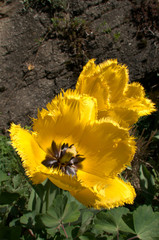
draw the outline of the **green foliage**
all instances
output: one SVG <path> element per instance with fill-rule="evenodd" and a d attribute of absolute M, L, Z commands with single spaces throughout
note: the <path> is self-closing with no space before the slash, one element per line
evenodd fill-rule
<path fill-rule="evenodd" d="M 150 204 L 151 204 L 152 201 L 156 192 L 155 183 L 155 179 L 154 177 L 143 164 L 142 166 L 141 164 L 140 169 L 140 185 L 142 189 L 143 195 L 143 196 L 145 199 L 146 200 L 145 203 Z"/>
<path fill-rule="evenodd" d="M 113 235 L 117 235 L 119 232 L 119 231 L 131 233 L 135 233 L 134 232 L 122 219 L 122 216 L 127 214 L 129 212 L 128 208 L 120 207 L 122 208 L 113 209 L 109 211 L 105 212 L 103 211 L 99 213 L 96 215 L 94 223 L 95 223 L 95 229 L 103 232 L 107 232 L 113 234 Z"/>
<path fill-rule="evenodd" d="M 108 34 L 111 33 L 112 30 L 111 29 L 109 26 L 109 24 L 105 21 L 98 26 L 98 31 Z"/>
<path fill-rule="evenodd" d="M 19 239 L 21 232 L 21 226 L 9 226 L 8 222 L 14 221 L 23 211 L 27 203 L 27 199 L 29 195 L 30 190 L 30 186 L 27 181 L 23 173 L 23 169 L 19 158 L 13 149 L 8 138 L 0 134 L 0 229 L 1 227 L 0 235 L 0 239 Z"/>
<path fill-rule="evenodd" d="M 75 201 L 69 202 L 68 198 L 66 196 L 62 195 L 57 195 L 56 199 L 54 200 L 52 205 L 49 208 L 46 214 L 41 215 L 41 219 L 44 225 L 49 228 L 56 228 L 62 224 L 64 224 L 77 221 L 80 215 L 80 210 L 79 212 L 78 206 Z"/>
<path fill-rule="evenodd" d="M 153 207 L 144 205 L 145 206 L 141 206 L 136 209 L 133 214 L 133 218 L 134 228 L 135 232 L 139 239 L 148 240 L 159 239 L 159 213 L 153 212 L 152 208 Z"/>
<path fill-rule="evenodd" d="M 114 34 L 114 40 L 117 41 L 118 41 L 118 40 L 120 36 L 120 32 L 118 32 Z"/>

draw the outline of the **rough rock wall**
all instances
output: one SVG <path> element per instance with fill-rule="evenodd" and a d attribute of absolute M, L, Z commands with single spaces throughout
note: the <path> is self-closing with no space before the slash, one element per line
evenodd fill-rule
<path fill-rule="evenodd" d="M 1 100 L 0 127 L 4 131 L 12 121 L 23 125 L 30 124 L 30 117 L 35 117 L 37 113 L 37 108 L 45 107 L 46 103 L 50 101 L 55 95 L 59 93 L 61 88 L 65 89 L 74 87 L 83 65 L 91 58 L 96 58 L 98 63 L 110 58 L 117 58 L 119 62 L 127 64 L 129 69 L 131 81 L 144 79 L 147 74 L 150 76 L 149 81 L 156 80 L 149 86 L 156 88 L 155 83 L 158 79 L 157 74 L 159 71 L 159 33 L 158 29 L 153 30 L 151 24 L 142 27 L 139 22 L 135 21 L 135 1 L 109 0 L 73 0 L 67 1 L 65 9 L 52 12 L 51 19 L 48 13 L 41 10 L 37 11 L 34 9 L 24 12 L 24 7 L 19 0 L 12 0 L 0 2 L 0 53 L 1 57 L 0 64 L 0 95 Z"/>

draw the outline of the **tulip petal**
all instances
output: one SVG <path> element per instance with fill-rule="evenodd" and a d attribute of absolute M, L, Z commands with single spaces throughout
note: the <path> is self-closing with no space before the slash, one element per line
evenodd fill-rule
<path fill-rule="evenodd" d="M 109 118 L 114 120 L 116 122 L 121 126 L 125 128 L 129 128 L 130 127 L 135 123 L 138 121 L 139 116 L 137 111 L 121 106 L 115 106 L 115 103 L 110 109 L 103 111 L 99 111 L 98 115 L 98 119 L 109 117 Z"/>
<path fill-rule="evenodd" d="M 64 174 L 60 171 L 56 169 L 50 168 L 48 168 L 41 164 L 41 163 L 45 158 L 46 154 L 39 146 L 35 140 L 34 137 L 29 131 L 22 128 L 18 125 L 12 124 L 10 131 L 11 138 L 13 147 L 15 148 L 22 159 L 22 163 L 24 168 L 25 168 L 27 176 L 30 177 L 33 183 L 36 184 L 43 182 L 46 178 L 48 178 L 57 186 L 65 190 L 72 191 L 72 190 L 76 191 L 77 189 L 80 190 L 84 188 L 81 184 L 80 181 L 78 181 L 76 177 L 74 177 Z"/>
<path fill-rule="evenodd" d="M 36 139 L 41 147 L 46 151 L 51 145 L 52 141 L 55 141 L 57 145 L 64 143 L 75 144 L 73 143 L 77 142 L 82 133 L 83 129 L 85 125 L 92 121 L 96 119 L 97 112 L 96 101 L 93 97 L 81 96 L 75 94 L 75 99 L 69 92 L 63 95 L 65 96 L 59 95 L 50 103 L 52 104 L 47 105 L 49 111 L 42 111 L 42 115 L 40 112 L 38 115 L 38 119 L 34 120 L 34 124 L 33 128 L 37 135 Z"/>
<path fill-rule="evenodd" d="M 119 64 L 116 59 L 114 60 L 108 60 L 98 65 L 99 69 L 100 72 L 102 76 L 103 82 L 105 82 L 108 87 L 109 91 L 109 101 L 110 103 L 114 103 L 118 101 L 121 97 L 126 88 L 127 85 L 129 80 L 129 75 L 127 67 L 124 65 Z"/>
<path fill-rule="evenodd" d="M 84 66 L 83 70 L 80 75 L 77 82 L 76 89 L 80 94 L 87 94 L 96 98 L 98 103 L 98 109 L 100 110 L 104 110 L 104 108 L 108 108 L 109 104 L 109 102 L 116 102 L 119 100 L 126 88 L 126 86 L 129 80 L 129 77 L 127 67 L 124 65 L 118 64 L 117 60 L 108 60 L 96 66 L 94 62 L 96 60 L 92 59 Z"/>
<path fill-rule="evenodd" d="M 132 187 L 130 183 L 127 183 L 117 177 L 113 178 L 101 178 L 97 176 L 90 174 L 86 173 L 83 177 L 83 179 L 82 184 L 88 188 L 81 190 L 83 191 L 75 192 L 71 192 L 71 193 L 74 197 L 85 205 L 89 207 L 93 207 L 98 209 L 103 208 L 111 208 L 121 206 L 125 204 L 132 204 L 136 196 L 134 188 Z"/>
<path fill-rule="evenodd" d="M 103 119 L 85 127 L 84 132 L 78 143 L 78 150 L 81 155 L 87 159 L 82 162 L 82 169 L 84 172 L 91 173 L 98 176 L 103 176 L 101 177 L 107 176 L 114 175 L 120 172 L 128 165 L 129 165 L 135 153 L 135 142 L 133 138 L 129 134 L 128 130 L 122 128 L 117 124 L 109 119 Z"/>
<path fill-rule="evenodd" d="M 95 59 L 91 59 L 83 68 L 83 70 L 80 75 L 77 82 L 76 89 L 80 94 L 86 94 L 93 97 L 97 99 L 98 111 L 98 119 L 105 117 L 109 117 L 118 123 L 123 127 L 129 127 L 138 121 L 139 117 L 149 114 L 156 111 L 155 106 L 149 99 L 145 97 L 144 88 L 140 84 L 135 82 L 128 84 L 129 80 L 129 75 L 127 67 L 124 65 L 118 64 L 117 60 L 108 60 L 98 65 L 94 63 Z"/>
<path fill-rule="evenodd" d="M 131 109 L 137 112 L 139 117 L 150 114 L 151 113 L 155 111 L 156 111 L 155 106 L 155 105 L 152 101 L 145 97 L 145 92 L 143 87 L 138 83 L 134 82 L 134 83 L 129 84 L 127 90 L 124 95 L 123 99 L 121 100 L 124 107 L 127 108 Z M 120 103 L 119 101 L 118 106 Z"/>
<path fill-rule="evenodd" d="M 18 125 L 12 124 L 10 130 L 10 134 L 11 138 L 13 147 L 14 147 L 22 159 L 22 161 L 23 165 L 26 170 L 26 174 L 31 178 L 33 182 L 37 184 L 38 183 L 42 182 L 46 179 L 45 175 L 42 174 L 38 168 L 38 167 L 43 159 L 44 161 L 45 155 L 46 153 L 41 149 L 35 140 L 34 137 L 29 131 L 22 128 Z"/>
<path fill-rule="evenodd" d="M 108 88 L 106 82 L 103 81 L 103 71 L 100 70 L 98 66 L 94 65 L 96 64 L 94 63 L 95 59 L 93 59 L 89 61 L 83 69 L 78 79 L 76 87 L 77 92 L 80 92 L 80 94 L 86 94 L 93 97 L 97 99 L 98 107 L 101 110 L 107 108 L 108 104 L 109 106 L 108 97 Z"/>

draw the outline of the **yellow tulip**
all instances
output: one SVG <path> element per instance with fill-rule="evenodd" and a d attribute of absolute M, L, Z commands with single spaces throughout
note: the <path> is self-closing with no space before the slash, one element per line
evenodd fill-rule
<path fill-rule="evenodd" d="M 32 182 L 36 184 L 43 182 L 47 177 L 58 187 L 68 191 L 76 198 L 85 205 L 89 207 L 100 208 L 110 208 L 120 206 L 126 203 L 133 203 L 135 196 L 135 192 L 130 183 L 125 182 L 118 176 L 132 160 L 135 152 L 135 143 L 134 138 L 130 136 L 127 128 L 124 128 L 114 121 L 108 118 L 97 119 L 99 107 L 108 104 L 104 97 L 99 100 L 91 93 L 92 97 L 87 95 L 81 95 L 71 89 L 58 95 L 47 106 L 47 110 L 44 109 L 38 113 L 38 118 L 33 120 L 33 131 L 29 131 L 23 128 L 19 125 L 12 124 L 10 130 L 12 144 L 20 156 L 27 175 L 31 178 Z M 105 90 L 103 87 L 103 97 Z M 101 100 L 101 105 L 99 103 Z"/>
<path fill-rule="evenodd" d="M 156 110 L 154 104 L 149 99 L 145 97 L 145 92 L 143 87 L 137 82 L 129 83 L 129 75 L 127 67 L 118 63 L 117 60 L 108 60 L 98 65 L 95 64 L 95 59 L 91 59 L 84 67 L 79 77 L 77 82 L 76 89 L 79 94 L 86 94 L 93 97 L 97 99 L 98 115 L 98 119 L 105 117 L 110 117 L 124 127 L 129 127 L 138 121 L 139 117 L 147 115 L 155 111 Z"/>

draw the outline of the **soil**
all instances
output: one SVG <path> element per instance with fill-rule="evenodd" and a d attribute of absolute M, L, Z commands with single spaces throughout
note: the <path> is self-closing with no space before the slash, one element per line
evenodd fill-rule
<path fill-rule="evenodd" d="M 0 119 L 0 128 L 4 133 L 8 128 L 12 121 L 23 126 L 31 124 L 30 118 L 36 117 L 38 108 L 45 107 L 48 102 L 63 89 L 73 88 L 75 85 L 80 72 L 87 61 L 92 58 L 95 58 L 97 63 L 101 62 L 107 59 L 112 59 L 117 58 L 119 62 L 127 65 L 130 73 L 130 81 L 140 81 L 156 103 L 159 98 L 158 94 L 159 88 L 159 1 L 104 0 L 74 0 L 60 1 L 66 5 L 53 6 L 54 8 L 35 6 L 26 9 L 20 0 L 0 1 L 0 53 L 1 57 L 0 68 L 0 95 L 1 100 Z"/>

